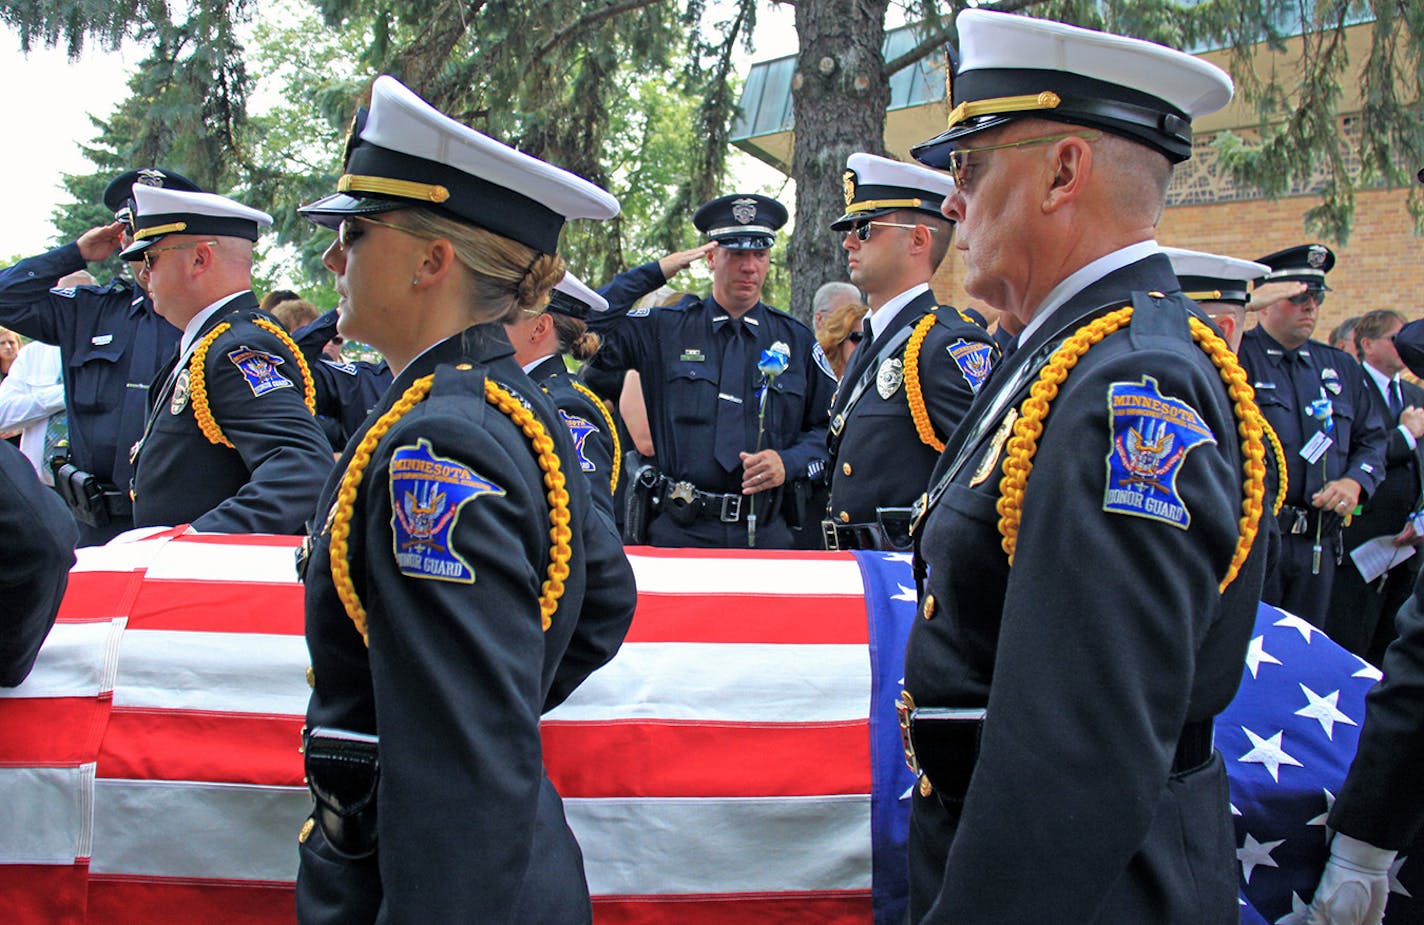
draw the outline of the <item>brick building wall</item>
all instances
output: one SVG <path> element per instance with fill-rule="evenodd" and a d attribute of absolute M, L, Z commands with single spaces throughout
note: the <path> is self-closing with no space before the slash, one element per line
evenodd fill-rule
<path fill-rule="evenodd" d="M 1328 295 L 1315 335 L 1320 340 L 1345 317 L 1378 308 L 1393 308 L 1412 320 L 1424 317 L 1424 238 L 1414 236 L 1406 206 L 1407 190 L 1366 190 L 1357 194 L 1355 223 L 1347 246 L 1331 246 L 1338 259 L 1326 282 L 1335 290 Z M 1291 196 L 1274 201 L 1241 200 L 1202 205 L 1185 204 L 1167 208 L 1159 227 L 1158 242 L 1168 245 L 1253 259 L 1290 246 L 1317 241 L 1304 230 L 1303 215 L 1320 200 L 1310 196 Z M 958 253 L 953 250 L 936 275 L 933 286 L 943 302 L 960 307 L 975 307 L 992 319 L 995 313 L 965 294 L 962 288 L 963 267 Z"/>

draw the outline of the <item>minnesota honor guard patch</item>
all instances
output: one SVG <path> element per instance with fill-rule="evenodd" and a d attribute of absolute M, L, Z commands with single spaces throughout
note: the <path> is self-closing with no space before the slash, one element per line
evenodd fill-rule
<path fill-rule="evenodd" d="M 1190 512 L 1177 490 L 1176 479 L 1188 452 L 1201 443 L 1217 444 L 1217 440 L 1196 410 L 1181 400 L 1162 396 L 1156 380 L 1148 375 L 1140 383 L 1120 382 L 1110 384 L 1109 399 L 1111 448 L 1107 458 L 1107 483 L 1103 508 L 1104 512 L 1134 515 L 1160 521 L 1186 530 L 1190 523 Z"/>
<path fill-rule="evenodd" d="M 243 375 L 254 395 L 259 397 L 273 390 L 294 387 L 294 383 L 280 372 L 277 367 L 285 362 L 282 357 L 262 351 L 253 350 L 244 346 L 228 353 L 227 357 Z"/>
<path fill-rule="evenodd" d="M 461 507 L 478 495 L 504 496 L 505 490 L 456 461 L 435 456 L 428 440 L 420 439 L 416 445 L 399 447 L 394 452 L 389 468 L 391 501 L 394 514 L 392 524 L 394 557 L 401 573 L 411 578 L 430 578 L 469 584 L 475 582 L 475 574 L 467 560 L 454 550 L 451 538 Z"/>
<path fill-rule="evenodd" d="M 992 368 L 993 347 L 990 343 L 973 342 L 960 338 L 947 347 L 948 354 L 954 359 L 972 390 L 977 392 Z"/>
<path fill-rule="evenodd" d="M 585 472 L 592 472 L 596 470 L 596 464 L 585 455 L 585 448 L 588 437 L 599 429 L 589 421 L 581 417 L 571 414 L 559 408 L 558 414 L 570 432 L 581 470 Z"/>

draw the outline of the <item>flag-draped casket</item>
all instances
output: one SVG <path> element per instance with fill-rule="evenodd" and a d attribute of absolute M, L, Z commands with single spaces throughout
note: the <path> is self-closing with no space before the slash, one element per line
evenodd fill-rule
<path fill-rule="evenodd" d="M 899 922 L 905 904 L 904 851 L 909 787 L 893 706 L 915 597 L 907 556 L 892 554 L 639 550 L 629 549 L 639 587 L 638 610 L 623 651 L 544 721 L 545 761 L 583 848 L 598 923 Z M 209 921 L 266 923 L 291 921 L 297 833 L 310 807 L 297 748 L 308 687 L 293 537 L 160 535 L 139 542 L 82 550 L 60 616 L 29 681 L 0 695 L 0 905 L 6 923 Z M 1272 921 L 1291 908 L 1291 892 L 1308 894 L 1324 858 L 1325 831 L 1318 821 L 1354 750 L 1365 692 L 1379 675 L 1291 616 L 1264 607 L 1236 705 L 1218 722 L 1218 745 L 1231 769 L 1243 878 L 1243 921 Z"/>

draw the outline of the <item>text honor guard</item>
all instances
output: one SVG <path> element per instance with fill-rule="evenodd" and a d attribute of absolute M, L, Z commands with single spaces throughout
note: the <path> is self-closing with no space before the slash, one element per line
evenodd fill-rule
<path fill-rule="evenodd" d="M 958 427 L 998 354 L 987 331 L 938 301 L 929 284 L 951 245 L 954 227 L 939 210 L 954 186 L 947 174 L 869 154 L 856 153 L 849 156 L 845 173 L 846 213 L 830 226 L 842 235 L 850 280 L 863 291 L 869 308 L 868 331 L 851 356 L 832 406 L 828 438 L 830 497 L 823 532 L 827 549 L 866 548 L 909 549 L 910 506 L 923 492 L 948 437 Z"/>
<path fill-rule="evenodd" d="M 395 374 L 393 385 L 350 441 L 321 497 L 304 565 L 312 690 L 303 745 L 314 810 L 298 835 L 297 919 L 304 922 L 590 922 L 592 913 L 581 853 L 543 766 L 539 718 L 617 651 L 631 619 L 635 596 L 632 574 L 611 521 L 593 507 L 586 479 L 567 464 L 578 457 L 555 406 L 517 364 L 504 325 L 543 308 L 551 287 L 565 275 L 557 241 L 567 218 L 610 218 L 619 211 L 616 199 L 580 177 L 516 151 L 440 113 L 396 80 L 384 75 L 372 87 L 370 110 L 357 116 L 337 192 L 301 209 L 302 215 L 337 232 L 323 260 L 336 277 L 340 332 L 380 350 Z"/>
<path fill-rule="evenodd" d="M 610 373 L 636 369 L 641 377 L 656 460 L 629 485 L 630 509 L 645 513 L 647 524 L 625 524 L 625 530 L 655 546 L 789 548 L 794 540 L 786 519 L 790 482 L 819 479 L 824 473 L 826 426 L 835 377 L 809 326 L 760 300 L 776 232 L 788 220 L 786 208 L 771 198 L 754 194 L 731 194 L 705 203 L 694 216 L 693 223 L 715 246 L 705 254 L 714 279 L 709 297 L 689 296 L 670 306 L 632 309 L 633 301 L 667 279 L 657 263 L 634 269 L 604 290 L 611 310 L 590 320 L 591 328 L 605 339 L 591 366 Z"/>
<path fill-rule="evenodd" d="M 294 534 L 302 529 L 331 466 L 329 445 L 314 417 L 314 388 L 306 362 L 279 324 L 259 309 L 251 289 L 252 245 L 272 218 L 265 213 L 213 193 L 180 191 L 137 184 L 133 188 L 135 241 L 119 256 L 142 263 L 141 277 L 159 315 L 183 332 L 177 350 L 149 388 L 149 412 L 142 435 L 132 449 L 135 526 L 190 524 L 203 532 Z"/>
<path fill-rule="evenodd" d="M 943 206 L 965 265 L 965 291 L 1021 323 L 1017 345 L 983 385 L 937 466 L 914 533 L 924 594 L 906 652 L 902 720 L 911 767 L 918 772 L 910 834 L 910 921 L 917 923 L 1143 923 L 1187 925 L 1236 921 L 1238 871 L 1223 762 L 1212 746 L 1212 718 L 1234 697 L 1257 607 L 1263 569 L 1264 452 L 1260 419 L 1233 352 L 1184 295 L 1154 235 L 1173 166 L 1192 154 L 1191 121 L 1230 102 L 1231 79 L 1217 67 L 1160 45 L 1003 13 L 967 9 L 956 18 L 961 56 L 953 81 L 949 130 L 912 150 L 921 162 L 952 172 L 957 184 Z"/>
<path fill-rule="evenodd" d="M 1335 572 L 1344 555 L 1341 530 L 1345 520 L 1372 494 L 1385 476 L 1387 436 L 1382 409 L 1374 403 L 1365 373 L 1355 358 L 1343 351 L 1310 338 L 1328 290 L 1326 276 L 1336 259 L 1325 245 L 1313 244 L 1289 248 L 1258 259 L 1272 269 L 1259 282 L 1294 282 L 1305 285 L 1305 291 L 1262 307 L 1259 324 L 1243 335 L 1240 354 L 1261 411 L 1281 441 L 1288 467 L 1287 490 L 1278 518 L 1283 543 L 1277 565 L 1268 576 L 1262 598 L 1323 628 Z"/>

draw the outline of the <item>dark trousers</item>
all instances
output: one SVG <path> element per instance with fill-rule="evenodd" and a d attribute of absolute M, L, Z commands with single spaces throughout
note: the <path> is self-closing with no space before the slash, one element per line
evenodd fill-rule
<path fill-rule="evenodd" d="M 1376 665 L 1381 663 L 1384 651 L 1396 635 L 1394 624 L 1395 614 L 1412 593 L 1419 570 L 1418 555 L 1390 570 L 1367 585 L 1352 561 L 1343 562 L 1335 575 L 1325 627 L 1327 634 L 1342 647 Z"/>
<path fill-rule="evenodd" d="M 712 518 L 700 518 L 685 526 L 678 524 L 667 514 L 658 514 L 648 526 L 648 545 L 661 547 L 719 548 L 748 549 L 748 528 L 745 520 L 728 524 Z M 770 519 L 758 514 L 755 549 L 792 549 L 792 535 L 784 519 L 779 514 Z"/>
<path fill-rule="evenodd" d="M 1317 627 L 1324 629 L 1337 567 L 1335 562 L 1340 537 L 1336 535 L 1323 541 L 1318 574 L 1312 574 L 1314 534 L 1282 534 L 1280 553 L 1275 568 L 1266 578 L 1262 593 L 1263 601 L 1302 618 Z"/>

